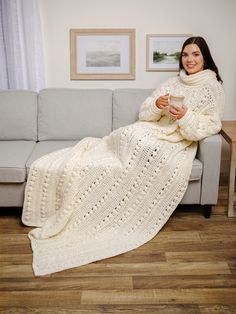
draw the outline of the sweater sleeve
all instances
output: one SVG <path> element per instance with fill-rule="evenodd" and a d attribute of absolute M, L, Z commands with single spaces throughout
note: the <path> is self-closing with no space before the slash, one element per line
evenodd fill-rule
<path fill-rule="evenodd" d="M 163 113 L 163 110 L 158 108 L 156 105 L 156 100 L 162 95 L 169 93 L 171 84 L 172 84 L 173 78 L 169 79 L 161 85 L 161 87 L 156 89 L 152 94 L 151 96 L 150 96 L 141 104 L 139 112 L 139 120 L 146 121 L 158 121 L 161 117 Z M 175 77 L 174 80 L 176 80 Z"/>
<path fill-rule="evenodd" d="M 161 118 L 162 112 L 163 111 L 156 106 L 156 101 L 158 98 L 158 92 L 157 94 L 155 90 L 152 95 L 147 98 L 142 104 L 139 111 L 139 120 L 148 121 L 157 121 Z"/>
<path fill-rule="evenodd" d="M 210 89 L 207 89 L 207 92 L 201 101 L 201 105 L 196 106 L 196 110 L 189 108 L 183 118 L 179 119 L 178 121 L 180 132 L 185 139 L 193 141 L 198 141 L 208 136 L 215 134 L 219 132 L 222 126 L 221 120 L 223 111 L 224 103 L 225 102 L 223 89 L 214 92 Z"/>

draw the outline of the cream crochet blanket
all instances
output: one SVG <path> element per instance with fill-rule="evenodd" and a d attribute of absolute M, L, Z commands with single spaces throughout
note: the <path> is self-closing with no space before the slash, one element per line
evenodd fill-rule
<path fill-rule="evenodd" d="M 223 88 L 217 81 L 213 72 L 206 70 L 197 75 L 186 76 L 182 71 L 180 76 L 169 80 L 142 104 L 139 115 L 140 121 L 114 131 L 110 135 L 103 138 L 85 138 L 72 148 L 61 150 L 42 157 L 32 164 L 26 189 L 22 220 L 24 224 L 39 227 L 29 232 L 33 253 L 33 267 L 35 275 L 43 275 L 82 265 L 119 254 L 138 247 L 154 237 L 168 220 L 186 191 L 198 140 L 221 130 L 220 115 L 223 105 Z M 179 91 L 185 95 L 185 103 L 189 108 L 186 115 L 178 121 L 171 118 L 167 113 L 156 108 L 155 101 L 161 93 Z"/>

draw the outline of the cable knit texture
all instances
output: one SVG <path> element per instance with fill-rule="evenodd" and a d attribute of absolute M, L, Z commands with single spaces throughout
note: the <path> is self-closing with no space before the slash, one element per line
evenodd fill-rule
<path fill-rule="evenodd" d="M 217 81 L 213 72 L 206 70 L 188 77 L 182 70 L 179 76 L 170 79 L 145 100 L 140 108 L 139 121 L 131 125 L 121 128 L 102 138 L 85 138 L 74 147 L 61 150 L 42 157 L 32 164 L 26 188 L 22 220 L 24 224 L 39 227 L 29 232 L 33 253 L 33 267 L 35 275 L 45 275 L 120 254 L 138 247 L 154 237 L 168 220 L 185 193 L 197 147 L 197 141 L 220 130 L 221 126 L 220 119 L 224 102 L 224 95 L 222 87 Z M 181 120 L 175 120 L 169 116 L 168 111 L 159 110 L 155 105 L 156 98 L 165 93 L 180 94 L 185 95 L 185 103 L 188 108 L 187 114 Z"/>

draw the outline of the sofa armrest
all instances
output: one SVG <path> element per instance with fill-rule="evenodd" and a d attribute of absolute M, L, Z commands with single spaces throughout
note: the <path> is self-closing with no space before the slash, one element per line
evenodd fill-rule
<path fill-rule="evenodd" d="M 216 204 L 218 199 L 219 182 L 220 174 L 221 152 L 222 139 L 220 134 L 215 134 L 217 135 L 210 136 L 200 141 L 197 154 L 197 158 L 201 161 L 203 165 L 203 169 L 201 191 L 201 198 L 200 202 L 202 205 L 211 204 Z"/>

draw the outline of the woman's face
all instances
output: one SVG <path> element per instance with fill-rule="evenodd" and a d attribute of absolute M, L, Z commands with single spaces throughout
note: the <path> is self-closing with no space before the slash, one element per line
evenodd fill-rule
<path fill-rule="evenodd" d="M 184 68 L 188 75 L 193 74 L 203 70 L 204 66 L 204 60 L 201 52 L 199 48 L 196 44 L 188 44 L 190 45 L 186 45 L 182 53 L 181 59 L 182 57 L 182 63 Z"/>

